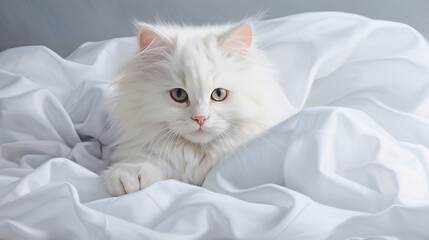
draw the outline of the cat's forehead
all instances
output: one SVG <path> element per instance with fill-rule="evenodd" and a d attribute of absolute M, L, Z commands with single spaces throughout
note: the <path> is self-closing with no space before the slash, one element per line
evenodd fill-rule
<path fill-rule="evenodd" d="M 187 38 L 186 44 L 185 42 L 178 43 L 175 56 L 179 62 L 181 70 L 183 73 L 183 80 L 186 84 L 194 86 L 194 85 L 199 86 L 212 85 L 217 73 L 220 69 L 221 55 L 219 47 L 217 46 L 216 39 L 210 39 L 212 36 L 206 36 L 206 38 L 201 37 Z"/>
<path fill-rule="evenodd" d="M 221 41 L 230 28 L 229 26 L 216 26 L 218 27 L 171 29 L 167 34 L 173 42 L 173 49 L 171 59 L 176 75 L 171 83 L 171 88 L 181 87 L 194 92 L 204 92 L 210 94 L 214 88 L 221 88 L 231 84 L 231 78 L 227 78 L 223 77 L 233 69 L 227 62 L 227 57 L 224 51 L 221 47 Z"/>

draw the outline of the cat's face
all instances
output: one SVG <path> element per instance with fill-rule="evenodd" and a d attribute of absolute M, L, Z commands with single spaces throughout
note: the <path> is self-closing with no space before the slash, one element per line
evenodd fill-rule
<path fill-rule="evenodd" d="M 152 65 L 151 71 L 156 72 L 156 76 L 143 84 L 157 92 L 142 100 L 157 105 L 158 111 L 151 113 L 161 122 L 165 123 L 168 129 L 194 143 L 207 143 L 215 139 L 220 139 L 232 134 L 239 134 L 244 121 L 250 121 L 255 112 L 252 106 L 253 97 L 248 98 L 253 94 L 246 85 L 252 84 L 251 79 L 257 76 L 248 60 L 243 56 L 234 56 L 226 54 L 222 44 L 215 35 L 204 38 L 180 39 L 178 35 L 174 44 L 167 46 L 170 53 L 157 63 Z"/>

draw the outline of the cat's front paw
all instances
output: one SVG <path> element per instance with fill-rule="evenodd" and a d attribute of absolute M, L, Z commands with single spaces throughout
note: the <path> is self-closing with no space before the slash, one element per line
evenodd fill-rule
<path fill-rule="evenodd" d="M 158 167 L 151 163 L 147 162 L 141 163 L 118 163 L 113 165 L 103 172 L 102 177 L 106 186 L 108 191 L 113 195 L 117 196 L 131 193 L 136 192 L 145 188 L 158 181 L 163 179 L 162 173 Z"/>

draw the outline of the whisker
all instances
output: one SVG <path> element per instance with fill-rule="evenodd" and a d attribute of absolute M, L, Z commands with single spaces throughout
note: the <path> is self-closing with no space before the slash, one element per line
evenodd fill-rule
<path fill-rule="evenodd" d="M 171 175 L 169 173 L 171 168 L 170 161 L 170 156 L 171 152 L 170 150 L 172 147 L 174 141 L 177 140 L 177 136 L 178 136 L 173 130 L 171 136 L 171 137 L 172 138 L 167 141 L 169 142 L 166 149 L 166 159 L 164 159 L 165 163 L 167 166 L 168 167 L 167 172 L 167 176 Z"/>
<path fill-rule="evenodd" d="M 156 142 L 151 144 L 149 147 L 150 151 L 148 158 L 150 160 L 151 160 L 152 155 L 156 146 L 161 141 L 173 130 L 168 130 L 168 131 L 164 133 L 162 137 L 159 138 Z M 161 167 L 160 165 L 160 161 L 155 161 L 157 162 L 157 166 L 160 167 Z"/>
<path fill-rule="evenodd" d="M 223 143 L 220 133 L 218 135 L 216 132 L 216 137 L 221 144 L 222 144 L 224 150 L 225 149 L 226 149 L 225 145 Z M 228 167 L 229 172 L 231 169 L 229 163 L 230 165 L 229 161 L 227 161 Z M 228 154 L 227 152 L 222 156 L 224 157 Z"/>
<path fill-rule="evenodd" d="M 236 150 L 229 144 L 227 144 L 229 143 L 225 141 L 225 143 L 229 149 L 228 155 L 230 153 L 234 154 L 235 157 L 237 161 L 241 168 L 241 166 L 240 161 L 238 157 L 238 156 L 234 150 Z M 224 141 L 226 137 L 225 134 L 225 133 L 220 133 L 221 136 Z"/>
<path fill-rule="evenodd" d="M 159 135 L 161 132 L 167 129 L 167 127 L 162 129 L 158 131 L 157 131 L 149 136 L 144 138 L 145 139 L 140 146 L 135 152 L 134 157 L 134 159 L 136 159 L 138 154 L 139 154 L 144 145 L 149 144 L 147 143 L 151 142 L 146 140 L 150 140 L 154 138 L 155 138 L 155 136 Z"/>
<path fill-rule="evenodd" d="M 173 143 L 171 147 L 173 148 L 174 145 L 174 154 L 178 155 L 176 154 L 178 154 L 177 149 L 177 142 L 178 142 L 180 138 L 180 134 L 177 134 L 176 132 L 174 144 Z M 169 170 L 172 169 L 172 165 L 174 160 L 169 157 L 168 158 L 168 163 L 170 167 Z M 170 176 L 170 174 L 168 171 L 168 175 Z M 173 175 L 172 173 L 171 175 Z"/>
<path fill-rule="evenodd" d="M 166 171 L 168 167 L 166 163 L 167 161 L 168 147 L 168 146 L 170 143 L 171 142 L 170 139 L 174 134 L 174 132 L 170 130 L 167 136 L 162 145 L 159 155 L 160 160 L 163 164 L 163 172 L 168 172 Z M 164 154 L 165 151 L 165 156 L 163 156 Z M 163 148 L 166 147 L 165 149 Z"/>
<path fill-rule="evenodd" d="M 260 134 L 254 137 L 261 139 L 262 139 L 262 140 L 270 145 L 278 151 L 285 151 L 280 147 L 282 146 L 279 146 L 272 142 L 267 139 L 266 139 Z"/>
<path fill-rule="evenodd" d="M 131 141 L 140 135 L 144 136 L 144 132 L 143 130 L 147 128 L 151 128 L 158 123 L 153 123 L 151 124 L 145 124 L 133 130 L 134 133 L 131 135 L 123 135 L 114 141 L 113 145 L 125 144 L 123 143 Z M 118 130 L 120 130 L 120 127 L 117 127 Z"/>
<path fill-rule="evenodd" d="M 246 175 L 247 176 L 249 181 L 251 180 L 250 174 L 250 170 L 249 169 L 243 153 L 241 147 L 245 145 L 244 144 L 240 144 L 242 145 L 239 145 L 233 150 L 235 154 L 236 150 L 241 155 L 241 159 L 237 159 L 240 165 L 240 160 L 243 162 L 244 168 Z M 226 131 L 232 134 L 234 134 L 236 131 L 233 130 L 233 128 L 231 128 Z"/>

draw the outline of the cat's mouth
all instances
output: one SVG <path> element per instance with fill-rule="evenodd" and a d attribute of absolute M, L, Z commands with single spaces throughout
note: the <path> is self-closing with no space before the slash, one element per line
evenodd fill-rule
<path fill-rule="evenodd" d="M 194 138 L 198 139 L 202 138 L 206 138 L 209 133 L 208 131 L 204 130 L 201 128 L 199 128 L 199 129 L 193 132 L 192 135 Z"/>
<path fill-rule="evenodd" d="M 206 143 L 210 142 L 213 138 L 213 134 L 209 133 L 211 132 L 206 129 L 205 131 L 203 128 L 198 128 L 198 129 L 183 136 L 191 142 L 199 144 Z"/>

